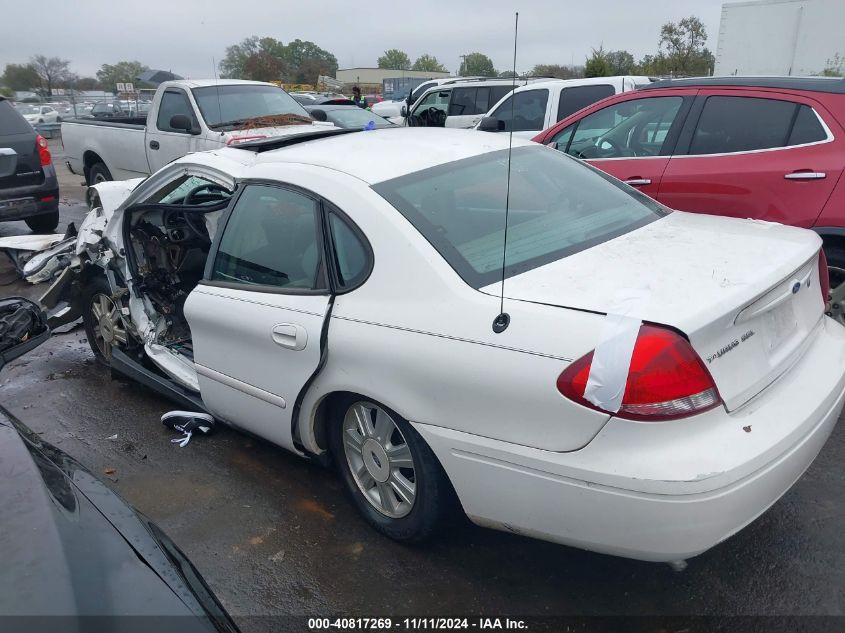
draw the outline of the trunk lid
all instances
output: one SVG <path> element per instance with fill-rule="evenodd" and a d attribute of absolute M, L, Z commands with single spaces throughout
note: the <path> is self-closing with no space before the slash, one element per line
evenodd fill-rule
<path fill-rule="evenodd" d="M 505 280 L 506 298 L 603 313 L 614 312 L 612 306 L 631 294 L 641 297 L 630 316 L 676 328 L 686 334 L 713 377 L 728 410 L 736 409 L 767 387 L 795 361 L 806 348 L 822 318 L 824 308 L 819 287 L 818 260 L 821 239 L 811 231 L 766 222 L 675 212 L 663 219 L 589 249 Z M 500 283 L 481 289 L 490 294 L 499 295 Z"/>

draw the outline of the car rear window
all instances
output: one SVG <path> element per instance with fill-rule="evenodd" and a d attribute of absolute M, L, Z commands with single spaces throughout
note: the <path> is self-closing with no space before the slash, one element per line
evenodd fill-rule
<path fill-rule="evenodd" d="M 669 211 L 646 196 L 632 191 L 602 172 L 558 152 L 540 146 L 515 148 L 512 153 L 509 203 L 506 277 L 510 277 L 576 253 L 645 225 L 665 215 Z M 431 168 L 377 184 L 372 187 L 406 217 L 470 286 L 480 288 L 501 279 L 504 239 L 508 165 L 508 150 L 501 150 Z"/>
<path fill-rule="evenodd" d="M 615 94 L 615 90 L 613 86 L 608 84 L 600 84 L 598 85 L 579 86 L 564 88 L 561 92 L 557 115 L 557 121 L 560 121 L 572 114 L 598 101 Z"/>
<path fill-rule="evenodd" d="M 33 128 L 30 125 L 14 108 L 7 100 L 0 100 L 0 135 L 15 135 L 33 132 Z"/>

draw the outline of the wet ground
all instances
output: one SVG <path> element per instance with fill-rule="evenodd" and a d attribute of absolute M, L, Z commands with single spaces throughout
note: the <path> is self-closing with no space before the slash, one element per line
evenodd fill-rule
<path fill-rule="evenodd" d="M 459 615 L 845 615 L 845 426 L 841 422 L 811 469 L 768 513 L 731 539 L 692 561 L 685 572 L 675 573 L 668 566 L 613 558 L 460 524 L 445 537 L 424 547 L 405 547 L 378 536 L 358 518 L 333 473 L 265 443 L 225 429 L 211 437 L 193 439 L 185 449 L 169 443 L 173 436 L 159 421 L 159 415 L 173 407 L 161 397 L 133 383 L 111 379 L 107 370 L 95 364 L 81 328 L 56 336 L 34 352 L 8 366 L 0 379 L 0 403 L 50 442 L 71 454 L 157 523 L 185 550 L 244 631 L 271 630 L 273 621 L 250 615 Z M 64 219 L 81 219 L 84 212 L 78 176 L 63 175 Z M 0 224 L 0 236 L 27 232 L 24 223 Z M 5 296 L 21 286 L 0 287 Z"/>

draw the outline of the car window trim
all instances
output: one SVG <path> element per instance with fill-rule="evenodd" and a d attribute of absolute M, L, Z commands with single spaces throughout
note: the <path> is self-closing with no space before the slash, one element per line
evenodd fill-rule
<path fill-rule="evenodd" d="M 708 93 L 697 95 L 694 116 L 688 117 L 695 122 L 690 122 L 684 131 L 683 142 L 678 144 L 672 158 L 682 159 L 733 156 L 778 151 L 785 151 L 814 146 L 834 142 L 836 138 L 831 129 L 813 104 L 786 98 L 782 96 L 773 96 Z M 826 135 L 825 139 L 808 143 L 750 150 L 744 150 L 733 152 L 723 152 L 703 154 L 689 154 L 690 147 L 707 99 L 712 97 L 749 98 L 767 99 L 779 101 L 786 101 L 797 106 L 806 105 L 814 113 L 821 125 Z M 791 124 L 786 136 L 787 142 L 792 133 L 799 108 L 796 108 L 792 118 Z"/>
<path fill-rule="evenodd" d="M 290 183 L 275 180 L 247 178 L 245 179 L 236 179 L 236 191 L 218 223 L 218 229 L 208 254 L 202 279 L 197 283 L 200 285 L 267 294 L 298 295 L 313 295 L 332 296 L 336 293 L 332 274 L 329 269 L 332 265 L 326 254 L 327 239 L 326 235 L 327 229 L 322 197 L 311 191 Z M 319 267 L 325 287 L 320 289 L 300 288 L 289 288 L 259 284 L 254 285 L 210 279 L 223 235 L 240 198 L 249 185 L 268 186 L 295 192 L 317 202 L 318 232 L 317 240 L 320 245 L 320 254 Z"/>
<path fill-rule="evenodd" d="M 332 257 L 326 259 L 330 261 L 332 293 L 336 295 L 346 294 L 362 286 L 370 277 L 374 268 L 374 253 L 370 242 L 363 231 L 345 212 L 332 202 L 321 198 L 321 210 L 323 214 L 323 222 L 326 229 L 327 245 L 326 243 L 327 252 L 331 253 Z M 341 281 L 335 236 L 330 220 L 330 215 L 336 215 L 352 232 L 364 248 L 367 260 L 366 267 L 366 272 L 359 281 L 354 284 L 346 286 Z"/>

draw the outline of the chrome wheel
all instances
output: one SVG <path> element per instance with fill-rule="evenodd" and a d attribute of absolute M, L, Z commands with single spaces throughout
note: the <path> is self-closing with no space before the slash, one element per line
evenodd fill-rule
<path fill-rule="evenodd" d="M 828 267 L 830 286 L 829 301 L 827 305 L 827 314 L 841 324 L 845 325 L 845 268 L 830 266 Z"/>
<path fill-rule="evenodd" d="M 416 473 L 411 451 L 404 437 L 392 417 L 383 409 L 371 402 L 359 401 L 348 408 L 343 421 L 343 446 L 348 467 L 357 486 L 369 503 L 382 514 L 391 518 L 401 518 L 408 515 L 413 508 L 417 489 Z"/>
<path fill-rule="evenodd" d="M 118 308 L 110 297 L 101 293 L 93 295 L 90 310 L 93 317 L 92 327 L 94 335 L 94 342 L 97 348 L 106 360 L 110 360 L 112 347 L 116 343 L 127 344 L 127 334 Z"/>

